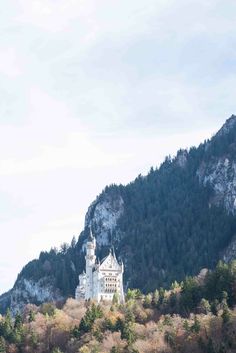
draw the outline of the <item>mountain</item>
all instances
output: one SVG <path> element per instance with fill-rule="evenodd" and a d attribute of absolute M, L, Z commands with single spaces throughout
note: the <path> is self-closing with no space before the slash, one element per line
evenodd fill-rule
<path fill-rule="evenodd" d="M 125 287 L 138 288 L 145 292 L 152 291 L 158 286 L 168 287 L 173 280 L 181 281 L 186 275 L 195 275 L 203 268 L 213 268 L 221 258 L 228 262 L 236 256 L 236 116 L 232 115 L 226 122 L 216 135 L 209 140 L 189 150 L 180 150 L 174 158 L 167 157 L 158 169 L 151 168 L 147 176 L 139 176 L 128 185 L 108 185 L 89 207 L 85 219 L 85 226 L 77 242 L 74 238 L 70 246 L 64 244 L 60 250 L 53 249 L 49 252 L 41 252 L 39 259 L 29 262 L 19 274 L 13 289 L 0 297 L 0 307 L 3 312 L 9 305 L 13 311 L 21 309 L 24 304 L 29 302 L 37 304 L 46 301 L 59 301 L 73 295 L 78 281 L 78 274 L 84 269 L 84 246 L 91 226 L 96 237 L 98 246 L 97 254 L 101 259 L 107 252 L 112 243 L 118 256 L 125 263 Z"/>

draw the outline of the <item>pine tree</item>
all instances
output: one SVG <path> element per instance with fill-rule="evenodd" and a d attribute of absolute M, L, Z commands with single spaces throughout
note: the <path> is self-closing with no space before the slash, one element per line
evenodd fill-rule
<path fill-rule="evenodd" d="M 4 337 L 1 337 L 0 335 L 0 352 L 2 353 L 6 353 L 6 343 Z"/>
<path fill-rule="evenodd" d="M 29 322 L 31 322 L 35 321 L 35 316 L 36 316 L 34 311 L 32 310 L 30 310 L 29 315 Z"/>
<path fill-rule="evenodd" d="M 117 292 L 115 292 L 113 296 L 112 303 L 113 305 L 117 305 L 119 302 L 119 297 Z"/>
<path fill-rule="evenodd" d="M 15 329 L 20 329 L 22 328 L 23 320 L 23 319 L 20 313 L 18 311 L 15 317 L 14 326 Z"/>
<path fill-rule="evenodd" d="M 154 291 L 153 298 L 153 303 L 156 307 L 159 303 L 159 299 L 160 297 L 159 292 L 157 289 Z"/>
<path fill-rule="evenodd" d="M 199 319 L 198 320 L 197 316 L 195 316 L 193 325 L 191 327 L 191 331 L 195 333 L 199 333 L 201 328 L 201 325 Z"/>

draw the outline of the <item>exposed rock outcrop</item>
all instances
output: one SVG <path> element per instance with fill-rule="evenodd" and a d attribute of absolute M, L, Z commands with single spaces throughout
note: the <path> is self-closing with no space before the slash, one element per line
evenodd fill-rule
<path fill-rule="evenodd" d="M 60 301 L 64 299 L 60 292 L 53 284 L 53 279 L 47 278 L 43 278 L 37 281 L 30 280 L 23 278 L 17 281 L 13 289 L 6 294 L 8 295 L 0 297 L 0 303 L 1 309 L 5 309 L 6 307 L 10 307 L 13 314 L 15 314 L 23 309 L 24 305 L 30 303 L 39 304 L 45 302 L 55 302 Z"/>
<path fill-rule="evenodd" d="M 115 195 L 103 194 L 102 197 L 98 197 L 91 205 L 89 208 L 85 218 L 85 228 L 89 228 L 91 226 L 93 230 L 96 235 L 97 245 L 100 247 L 105 246 L 109 246 L 113 241 L 112 237 L 115 236 L 114 231 L 116 229 L 117 223 L 124 211 L 124 202 L 121 196 L 118 194 Z"/>

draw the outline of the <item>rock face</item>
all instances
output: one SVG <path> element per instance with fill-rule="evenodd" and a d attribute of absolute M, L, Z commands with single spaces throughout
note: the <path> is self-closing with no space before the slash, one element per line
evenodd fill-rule
<path fill-rule="evenodd" d="M 236 163 L 228 158 L 221 158 L 214 163 L 204 164 L 200 167 L 197 174 L 198 174 L 200 182 L 202 182 L 204 186 L 209 185 L 214 189 L 215 193 L 214 198 L 212 202 L 218 205 L 222 203 L 228 212 L 235 213 L 236 209 Z"/>
<path fill-rule="evenodd" d="M 52 285 L 53 281 L 52 280 L 50 284 L 50 278 L 43 278 L 36 282 L 22 278 L 16 284 L 12 290 L 7 293 L 7 295 L 0 297 L 0 305 L 4 311 L 6 307 L 10 307 L 13 314 L 15 314 L 23 309 L 24 305 L 30 303 L 39 304 L 45 302 L 56 302 L 60 301 L 64 299 L 59 290 Z"/>
<path fill-rule="evenodd" d="M 94 201 L 89 208 L 85 218 L 85 229 L 91 227 L 96 235 L 97 244 L 100 248 L 103 246 L 108 246 L 112 244 L 114 239 L 113 238 L 117 223 L 121 216 L 124 212 L 124 201 L 120 195 L 111 196 L 108 194 L 104 194 L 102 198 L 101 197 Z"/>
<path fill-rule="evenodd" d="M 85 219 L 85 226 L 77 242 L 73 241 L 70 247 L 57 252 L 41 253 L 39 258 L 26 265 L 20 274 L 12 290 L 0 296 L 0 311 L 4 312 L 8 306 L 14 312 L 21 310 L 26 303 L 39 304 L 46 301 L 59 301 L 73 295 L 78 282 L 78 275 L 84 270 L 84 247 L 91 227 L 97 241 L 97 258 L 105 256 L 110 246 L 114 246 L 118 258 L 123 260 L 125 267 L 125 287 L 129 286 L 139 288 L 144 291 L 152 291 L 158 286 L 167 286 L 175 279 L 182 280 L 185 275 L 196 275 L 201 269 L 214 267 L 219 258 L 229 261 L 236 257 L 236 117 L 232 116 L 212 139 L 189 151 L 181 149 L 173 160 L 167 158 L 160 168 L 155 170 L 152 167 L 147 177 L 140 176 L 126 186 L 111 185 L 104 190 L 89 207 Z"/>
<path fill-rule="evenodd" d="M 212 202 L 217 205 L 223 204 L 228 213 L 235 214 L 236 208 L 236 156 L 235 152 L 236 140 L 236 116 L 232 115 L 213 138 L 213 139 L 205 144 L 205 151 L 212 150 L 210 158 L 201 162 L 196 174 L 199 178 L 199 181 L 205 186 L 210 185 L 213 189 L 215 193 Z"/>
<path fill-rule="evenodd" d="M 42 278 L 37 282 L 31 281 L 33 280 L 22 279 L 18 282 L 16 287 L 12 290 L 11 295 L 11 301 L 10 305 L 14 312 L 20 311 L 23 307 L 25 303 L 30 303 L 35 302 L 33 303 L 53 302 L 63 300 L 63 298 L 58 290 L 55 290 L 55 288 L 49 281 Z"/>

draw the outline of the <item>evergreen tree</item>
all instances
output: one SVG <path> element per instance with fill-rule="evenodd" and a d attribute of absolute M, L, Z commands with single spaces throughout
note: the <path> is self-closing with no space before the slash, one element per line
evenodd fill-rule
<path fill-rule="evenodd" d="M 211 307 L 209 301 L 204 298 L 202 298 L 200 302 L 199 308 L 200 308 L 201 313 L 206 314 L 207 314 L 211 311 Z"/>
<path fill-rule="evenodd" d="M 30 310 L 29 315 L 29 322 L 31 322 L 35 321 L 35 316 L 36 316 L 34 311 L 32 310 Z"/>
<path fill-rule="evenodd" d="M 6 353 L 6 343 L 4 337 L 1 337 L 0 335 L 0 352 L 2 353 Z"/>
<path fill-rule="evenodd" d="M 159 304 L 160 294 L 159 296 L 159 291 L 157 289 L 154 291 L 153 298 L 153 302 L 154 306 L 157 306 Z"/>
<path fill-rule="evenodd" d="M 195 333 L 199 333 L 201 328 L 201 325 L 199 319 L 195 316 L 193 325 L 191 327 L 191 331 Z"/>

